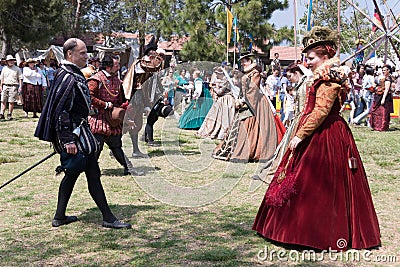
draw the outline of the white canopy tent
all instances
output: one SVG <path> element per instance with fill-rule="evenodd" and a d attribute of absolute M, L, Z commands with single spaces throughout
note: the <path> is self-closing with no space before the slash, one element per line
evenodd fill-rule
<path fill-rule="evenodd" d="M 58 63 L 62 63 L 61 62 L 64 58 L 62 47 L 58 46 L 51 45 L 47 50 L 38 50 L 39 53 L 43 53 L 42 54 L 38 56 L 38 60 L 46 59 L 44 60 L 49 61 L 51 60 L 49 59 L 53 59 L 57 60 Z"/>

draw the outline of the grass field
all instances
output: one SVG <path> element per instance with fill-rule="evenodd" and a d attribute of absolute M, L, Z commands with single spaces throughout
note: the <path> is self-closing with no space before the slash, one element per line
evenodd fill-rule
<path fill-rule="evenodd" d="M 235 164 L 214 160 L 210 156 L 216 142 L 194 138 L 194 131 L 183 131 L 176 128 L 177 120 L 170 118 L 156 122 L 156 140 L 162 140 L 163 146 L 158 148 L 141 147 L 150 154 L 150 159 L 131 160 L 134 166 L 146 172 L 144 177 L 122 176 L 123 170 L 109 155 L 109 148 L 104 149 L 99 162 L 102 173 L 102 180 L 108 200 L 113 211 L 120 219 L 132 223 L 133 230 L 115 230 L 102 228 L 100 213 L 88 192 L 84 174 L 78 179 L 66 213 L 78 216 L 79 222 L 57 228 L 50 227 L 56 206 L 58 186 L 62 176 L 55 177 L 55 168 L 58 164 L 58 157 L 54 156 L 0 191 L 0 266 L 261 266 L 265 265 L 280 266 L 400 266 L 400 140 L 400 127 L 396 119 L 388 132 L 374 132 L 365 127 L 352 128 L 368 177 L 381 229 L 382 248 L 370 252 L 368 259 L 354 260 L 339 257 L 339 252 L 334 259 L 327 257 L 321 262 L 319 253 L 317 260 L 280 261 L 275 254 L 272 260 L 268 258 L 264 259 L 266 249 L 294 253 L 261 238 L 250 229 L 267 186 L 249 178 L 262 167 L 257 164 Z M 0 185 L 52 152 L 50 145 L 32 137 L 38 119 L 22 118 L 22 110 L 16 109 L 14 121 L 0 121 Z M 124 148 L 128 156 L 132 153 L 129 140 L 124 138 Z M 396 259 L 395 263 L 381 262 Z"/>

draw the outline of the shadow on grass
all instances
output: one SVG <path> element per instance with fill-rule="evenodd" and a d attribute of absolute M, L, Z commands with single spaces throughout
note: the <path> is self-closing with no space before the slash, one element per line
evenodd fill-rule
<path fill-rule="evenodd" d="M 127 222 L 134 217 L 137 213 L 145 211 L 154 210 L 155 208 L 154 206 L 146 205 L 109 205 L 111 210 L 113 213 L 117 218 Z M 83 222 L 86 222 L 98 224 L 101 220 L 100 212 L 98 208 L 96 207 L 97 208 L 92 208 L 85 211 L 81 214 L 79 216 L 79 220 Z"/>
<path fill-rule="evenodd" d="M 124 171 L 123 167 L 117 166 L 114 168 L 106 168 L 101 170 L 102 175 L 107 176 L 127 176 L 125 175 L 124 175 Z"/>
<path fill-rule="evenodd" d="M 181 155 L 179 154 L 186 155 L 197 155 L 202 153 L 198 150 L 199 149 L 195 150 L 185 149 L 184 146 L 181 150 L 163 149 L 158 149 L 150 151 L 148 154 L 151 157 L 149 158 L 156 157 L 162 157 L 166 155 Z"/>

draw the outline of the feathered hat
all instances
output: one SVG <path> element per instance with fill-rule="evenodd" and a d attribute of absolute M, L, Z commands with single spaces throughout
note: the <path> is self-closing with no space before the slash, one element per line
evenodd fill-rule
<path fill-rule="evenodd" d="M 316 47 L 320 45 L 330 45 L 333 49 L 337 50 L 337 44 L 336 44 L 339 36 L 338 35 L 337 31 L 333 30 L 328 27 L 314 26 L 309 32 L 305 33 L 303 40 L 303 44 L 304 48 L 302 52 L 305 53 L 309 50 Z"/>
<path fill-rule="evenodd" d="M 155 43 L 155 38 L 153 35 L 151 39 L 149 42 L 144 48 L 144 55 L 148 55 L 148 53 L 152 50 L 156 51 L 158 47 L 156 41 Z"/>
<path fill-rule="evenodd" d="M 239 58 L 239 62 L 240 61 L 245 58 L 250 58 L 254 59 L 255 55 L 256 54 L 251 53 L 253 52 L 247 51 L 245 52 L 243 52 Z"/>

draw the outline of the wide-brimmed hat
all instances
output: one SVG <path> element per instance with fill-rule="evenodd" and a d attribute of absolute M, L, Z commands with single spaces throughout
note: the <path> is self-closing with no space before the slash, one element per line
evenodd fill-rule
<path fill-rule="evenodd" d="M 336 50 L 337 49 L 337 45 L 336 44 L 338 39 L 338 35 L 337 31 L 333 30 L 328 27 L 315 26 L 308 32 L 304 35 L 303 42 L 304 48 L 302 52 L 302 53 L 306 53 L 307 51 L 320 45 L 329 45 Z"/>
<path fill-rule="evenodd" d="M 171 105 L 164 105 L 161 109 L 160 114 L 162 117 L 166 117 L 170 115 L 171 113 L 172 115 L 173 109 Z"/>
<path fill-rule="evenodd" d="M 250 52 L 244 52 L 244 54 L 243 52 L 239 58 L 239 62 L 240 61 L 245 58 L 252 58 L 256 55 Z"/>
<path fill-rule="evenodd" d="M 166 51 L 165 50 L 161 48 L 157 48 L 156 52 L 160 55 L 166 55 Z"/>
<path fill-rule="evenodd" d="M 8 61 L 16 61 L 16 57 L 15 59 L 12 55 L 7 55 L 5 60 Z"/>
<path fill-rule="evenodd" d="M 36 59 L 32 58 L 28 58 L 26 61 L 26 63 L 36 63 L 39 61 Z"/>
<path fill-rule="evenodd" d="M 217 74 L 223 74 L 223 71 L 221 67 L 218 67 L 214 69 L 214 72 Z"/>

